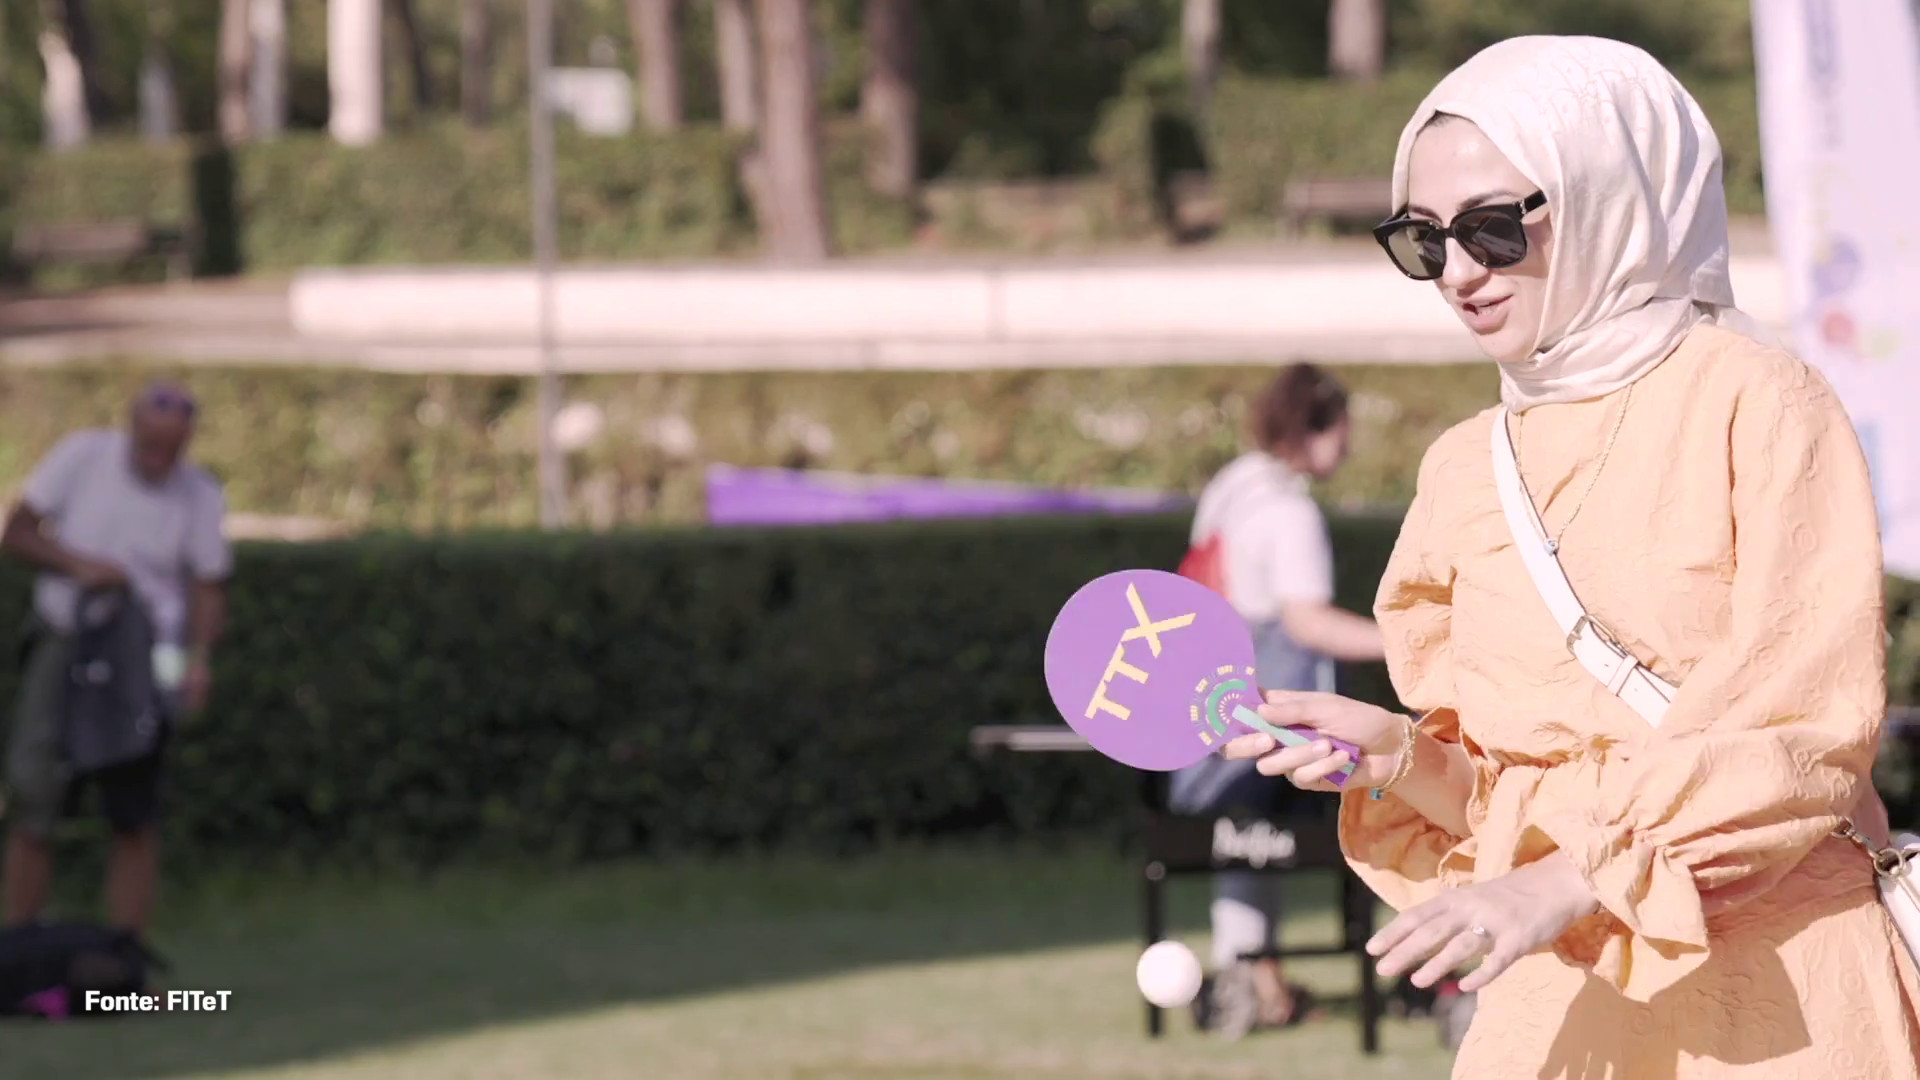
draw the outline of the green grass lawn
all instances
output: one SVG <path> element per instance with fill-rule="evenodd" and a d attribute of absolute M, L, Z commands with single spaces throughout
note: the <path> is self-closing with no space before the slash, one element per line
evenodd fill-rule
<path fill-rule="evenodd" d="M 231 1012 L 64 1025 L 0 1025 L 0 1077 L 102 1080 L 169 1077 L 456 1080 L 1021 1080 L 1444 1077 L 1448 1062 L 1428 1022 L 1386 1023 L 1380 1056 L 1362 1058 L 1351 1014 L 1356 965 L 1347 958 L 1295 962 L 1292 973 L 1332 998 L 1332 1017 L 1232 1045 L 1195 1034 L 1185 1014 L 1171 1016 L 1166 1039 L 1148 1041 L 1131 969 L 1138 952 L 1138 893 L 1128 863 L 1115 852 L 1082 848 L 1060 851 L 938 848 L 840 862 L 794 857 L 697 863 L 634 863 L 552 875 L 463 871 L 420 882 L 225 880 L 170 892 L 158 942 L 176 964 L 170 986 L 233 991 Z M 1330 882 L 1301 878 L 1288 940 L 1333 940 Z M 1178 934 L 1204 956 L 1205 880 L 1178 882 L 1171 911 Z"/>

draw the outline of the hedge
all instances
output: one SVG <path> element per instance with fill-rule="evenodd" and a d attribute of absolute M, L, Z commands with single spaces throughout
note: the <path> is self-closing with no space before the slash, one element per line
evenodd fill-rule
<path fill-rule="evenodd" d="M 1292 176 L 1340 177 L 1388 177 L 1402 127 L 1439 77 L 1436 72 L 1397 70 L 1373 85 L 1359 86 L 1317 80 L 1228 78 L 1219 86 L 1206 139 L 1212 172 L 1230 220 L 1269 224 L 1275 219 L 1286 182 Z M 1695 79 L 1686 80 L 1722 140 L 1729 209 L 1736 214 L 1764 213 L 1757 107 L 1752 79 Z M 1123 140 L 1109 136 L 1107 145 L 1120 145 Z"/>
<path fill-rule="evenodd" d="M 1086 145 L 1097 113 L 1139 66 L 1179 52 L 1179 0 L 968 0 L 964 3 L 918 5 L 917 78 L 921 100 L 922 162 L 929 175 L 976 178 L 1071 173 L 1087 166 Z M 1391 63 L 1444 70 L 1490 42 L 1527 33 L 1589 33 L 1639 43 L 1677 70 L 1727 76 L 1753 70 L 1748 0 L 1606 0 L 1396 0 L 1388 6 Z M 1229 69 L 1276 76 L 1317 77 L 1327 74 L 1327 3 L 1223 0 L 1222 62 Z M 89 8 L 102 62 L 96 74 L 101 130 L 131 128 L 136 110 L 140 58 L 149 25 L 139 0 L 96 0 Z M 388 49 L 387 121 L 397 131 L 446 113 L 459 99 L 457 4 L 417 4 L 428 55 L 434 109 L 417 102 L 403 49 Z M 0 142 L 24 148 L 39 143 L 41 64 L 35 45 L 39 16 L 31 3 L 0 5 Z M 181 110 L 190 130 L 213 129 L 218 0 L 177 0 L 168 7 L 168 51 L 175 66 Z M 288 5 L 288 98 L 293 127 L 323 128 L 327 115 L 324 4 Z M 814 6 L 821 41 L 822 100 L 838 112 L 853 112 L 865 63 L 860 0 L 824 0 Z M 556 26 L 556 54 L 562 64 L 580 63 L 598 38 L 616 46 L 607 62 L 624 71 L 634 68 L 627 17 L 620 3 L 573 4 Z M 688 116 L 699 121 L 718 117 L 718 96 L 710 2 L 684 3 L 680 49 Z M 494 92 L 503 114 L 525 100 L 524 21 L 503 12 L 495 21 Z"/>
<path fill-rule="evenodd" d="M 366 148 L 344 148 L 322 134 L 299 133 L 230 150 L 211 144 L 153 144 L 104 139 L 67 152 L 31 154 L 0 170 L 0 225 L 95 221 L 126 217 L 202 229 L 209 249 L 201 270 L 215 273 L 377 263 L 455 263 L 524 261 L 532 255 L 526 132 L 514 123 L 478 133 L 443 124 L 392 135 Z M 752 251 L 757 239 L 752 216 L 738 178 L 739 137 L 713 129 L 693 129 L 671 136 L 591 137 L 563 127 L 556 135 L 556 180 L 562 257 L 577 260 L 688 258 Z M 829 191 L 837 244 L 850 251 L 897 245 L 910 235 L 914 219 L 907 205 L 874 194 L 860 177 L 862 136 L 856 128 L 838 124 L 829 143 Z"/>
<path fill-rule="evenodd" d="M 169 864 L 424 869 L 454 861 L 575 861 L 635 854 L 796 847 L 842 851 L 889 839 L 1123 829 L 1138 801 L 1138 775 L 1091 755 L 972 755 L 967 732 L 981 723 L 1058 723 L 1040 675 L 1043 645 L 1056 609 L 1086 580 L 1120 568 L 1173 566 L 1184 549 L 1184 516 L 1045 518 L 783 530 L 621 532 L 607 535 L 506 533 L 431 540 L 387 536 L 317 545 L 243 544 L 238 551 L 230 637 L 219 654 L 213 708 L 180 738 L 170 781 Z M 1331 515 L 1339 604 L 1367 611 L 1398 529 L 1397 516 Z M 1350 667 L 1348 693 L 1395 706 L 1383 665 Z M 1915 811 L 1908 765 L 1890 757 L 1881 772 L 1899 821 Z M 11 560 L 0 564 L 0 611 L 24 610 L 27 578 Z M 0 617 L 0 649 L 12 650 L 15 619 Z M 0 697 L 11 698 L 15 673 L 0 669 Z M 1908 621 L 1896 652 L 1917 640 Z"/>
<path fill-rule="evenodd" d="M 319 265 L 520 261 L 531 255 L 525 132 L 514 122 L 478 133 L 444 122 L 394 134 L 367 148 L 346 148 L 317 133 L 300 133 L 231 150 L 104 139 L 72 152 L 23 154 L 0 164 L 0 230 L 20 221 L 55 222 L 130 217 L 204 227 L 209 247 L 205 271 L 270 270 Z M 1385 176 L 1401 126 L 1436 79 L 1434 72 L 1404 68 L 1371 85 L 1233 76 L 1220 86 L 1207 130 L 1197 133 L 1185 112 L 1183 84 L 1164 62 L 1141 62 L 1127 92 L 1108 100 L 1089 139 L 1091 157 L 1117 198 L 1117 206 L 1092 205 L 1094 238 L 1136 237 L 1167 216 L 1167 180 L 1175 171 L 1210 170 L 1231 225 L 1270 230 L 1289 176 Z M 668 137 L 593 138 L 562 127 L 558 148 L 561 250 L 566 259 L 649 259 L 721 256 L 752 251 L 757 233 L 735 168 L 741 141 L 716 129 L 696 128 Z M 856 122 L 835 122 L 829 142 L 829 193 L 837 246 L 848 253 L 900 248 L 911 239 L 918 219 L 910 205 L 873 194 L 861 177 L 863 136 Z M 1752 79 L 1690 79 L 1723 142 L 1729 205 L 1736 214 L 1763 213 L 1757 113 Z M 49 282 L 99 281 L 103 275 L 66 272 Z M 947 232 L 967 233 L 967 220 L 945 221 Z"/>
<path fill-rule="evenodd" d="M 1080 584 L 1111 569 L 1173 566 L 1183 549 L 1184 520 L 1157 517 L 1052 519 L 822 530 L 481 536 L 439 541 L 386 537 L 312 546 L 249 544 L 239 548 L 230 638 L 219 656 L 215 704 L 180 740 L 170 782 L 169 860 L 187 866 L 229 861 L 419 868 L 459 859 L 589 859 L 637 853 L 788 846 L 835 849 L 891 838 L 1113 826 L 1124 821 L 1139 792 L 1135 774 L 1093 757 L 975 760 L 967 732 L 980 723 L 1058 723 L 1041 678 L 1041 653 L 1053 613 Z M 1342 598 L 1364 609 L 1396 531 L 1392 519 L 1338 521 Z M 24 575 L 10 562 L 0 577 L 6 604 L 24 604 Z M 1381 697 L 1381 675 L 1360 671 L 1359 692 Z"/>
<path fill-rule="evenodd" d="M 300 135 L 245 147 L 235 154 L 235 178 L 244 265 L 251 269 L 371 263 L 493 262 L 528 259 L 532 250 L 527 142 L 522 131 L 503 129 L 474 133 L 443 127 L 354 149 L 339 147 L 323 135 Z M 733 177 L 739 143 L 719 132 L 697 132 L 671 138 L 595 139 L 570 133 L 557 140 L 556 181 L 562 252 L 575 259 L 703 255 L 751 244 L 751 229 Z"/>
<path fill-rule="evenodd" d="M 708 464 L 781 465 L 1072 486 L 1121 485 L 1193 492 L 1242 446 L 1245 408 L 1271 372 L 1259 367 L 1195 367 L 1127 370 L 593 375 L 566 379 L 565 399 L 600 410 L 602 431 L 570 459 L 572 520 L 594 527 L 695 522 L 704 519 L 704 474 Z M 349 528 L 436 530 L 533 525 L 535 521 L 536 399 L 532 380 L 505 376 L 406 375 L 338 369 L 174 367 L 127 363 L 0 368 L 0 498 L 12 497 L 36 461 L 65 433 L 80 426 L 119 423 L 131 393 L 155 372 L 178 375 L 206 406 L 192 453 L 225 480 L 233 509 L 255 514 L 315 517 Z M 1334 505 L 1404 504 L 1409 498 L 1419 456 L 1439 431 L 1498 400 L 1492 365 L 1434 366 L 1356 365 L 1335 371 L 1352 391 L 1355 455 L 1322 493 Z"/>

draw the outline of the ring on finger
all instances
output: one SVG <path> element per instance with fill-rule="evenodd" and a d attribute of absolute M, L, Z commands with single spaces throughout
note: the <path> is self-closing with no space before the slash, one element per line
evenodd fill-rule
<path fill-rule="evenodd" d="M 1490 946 L 1493 941 L 1493 933 L 1484 926 L 1477 923 L 1468 928 L 1468 933 L 1480 940 L 1482 944 Z"/>

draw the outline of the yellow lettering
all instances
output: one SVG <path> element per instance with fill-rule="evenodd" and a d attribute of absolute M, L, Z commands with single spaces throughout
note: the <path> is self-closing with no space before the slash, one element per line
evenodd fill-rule
<path fill-rule="evenodd" d="M 1104 681 L 1099 686 L 1085 713 L 1086 718 L 1091 719 L 1099 712 L 1104 711 L 1112 714 L 1122 721 L 1130 718 L 1130 708 L 1115 702 L 1106 696 L 1107 685 Z"/>
<path fill-rule="evenodd" d="M 1121 675 L 1145 685 L 1149 678 L 1147 672 L 1128 663 L 1125 659 L 1125 643 L 1118 643 L 1085 714 L 1089 720 L 1098 712 L 1106 711 L 1123 720 L 1130 717 L 1130 709 L 1113 701 L 1106 696 L 1107 689 L 1114 676 Z"/>
<path fill-rule="evenodd" d="M 1111 661 L 1103 674 L 1102 685 L 1107 685 L 1115 675 L 1124 675 L 1134 681 L 1145 684 L 1150 677 L 1146 671 L 1128 664 L 1125 659 L 1124 638 L 1122 643 L 1117 644 Z"/>
<path fill-rule="evenodd" d="M 1137 620 L 1137 625 L 1122 634 L 1121 643 L 1143 637 L 1147 640 L 1153 656 L 1159 657 L 1162 647 L 1159 635 L 1190 625 L 1195 619 L 1197 613 L 1191 613 L 1155 622 L 1148 614 L 1134 584 L 1129 583 L 1126 592 L 1129 604 Z"/>

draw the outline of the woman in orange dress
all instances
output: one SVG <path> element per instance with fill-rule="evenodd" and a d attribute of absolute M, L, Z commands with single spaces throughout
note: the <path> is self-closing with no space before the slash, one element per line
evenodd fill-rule
<path fill-rule="evenodd" d="M 1875 507 L 1864 460 L 1847 416 L 1820 375 L 1773 346 L 1732 306 L 1719 144 L 1694 99 L 1644 51 L 1598 38 L 1516 38 L 1489 48 L 1440 83 L 1404 129 L 1394 172 L 1396 214 L 1377 235 L 1403 273 L 1433 283 L 1500 370 L 1503 404 L 1459 424 L 1431 446 L 1375 607 L 1397 693 L 1419 720 L 1332 695 L 1274 692 L 1265 713 L 1276 724 L 1306 724 L 1359 745 L 1365 755 L 1342 800 L 1340 834 L 1350 865 L 1400 914 L 1368 945 L 1387 976 L 1410 972 L 1422 986 L 1477 960 L 1463 986 L 1480 996 L 1454 1075 L 1473 1078 L 1920 1080 L 1920 979 L 1879 899 L 1869 857 L 1834 832 L 1846 820 L 1883 840 L 1885 812 L 1869 781 L 1885 711 L 1883 584 Z M 1596 636 L 1673 691 L 1656 724 L 1583 667 L 1523 562 L 1494 481 L 1493 424 L 1507 424 L 1523 487 Z M 1288 749 L 1254 734 L 1228 751 L 1315 790 L 1347 759 L 1324 742 Z"/>

